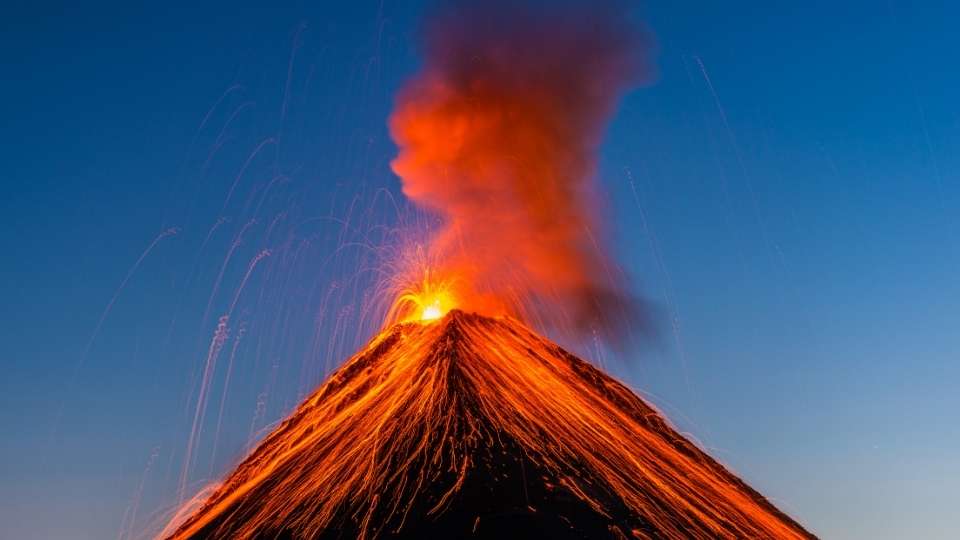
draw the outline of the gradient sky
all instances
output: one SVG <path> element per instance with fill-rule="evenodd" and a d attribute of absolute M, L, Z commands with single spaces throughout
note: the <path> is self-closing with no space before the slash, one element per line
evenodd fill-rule
<path fill-rule="evenodd" d="M 607 359 L 613 371 L 664 410 L 673 422 L 822 538 L 957 538 L 954 514 L 960 490 L 960 318 L 960 216 L 960 135 L 957 9 L 948 2 L 690 2 L 649 2 L 636 12 L 657 35 L 659 78 L 624 100 L 603 144 L 602 172 L 621 264 L 661 314 L 661 339 L 630 358 Z M 423 4 L 357 0 L 347 7 L 319 2 L 212 7 L 168 3 L 152 8 L 118 5 L 8 6 L 0 26 L 0 183 L 0 254 L 0 360 L 0 538 L 117 538 L 134 505 L 138 532 L 161 520 L 174 499 L 196 376 L 223 301 L 212 303 L 213 320 L 199 321 L 230 238 L 198 256 L 198 246 L 224 209 L 224 195 L 250 152 L 268 136 L 280 140 L 269 162 L 247 171 L 251 183 L 284 172 L 296 187 L 300 215 L 344 215 L 354 199 L 362 207 L 379 187 L 399 193 L 387 164 L 395 151 L 384 126 L 395 90 L 417 67 L 415 38 Z M 222 452 L 201 463 L 190 484 L 193 490 L 240 458 L 248 436 L 282 417 L 329 366 L 354 350 L 360 335 L 325 350 L 306 374 L 284 353 L 296 346 L 262 341 L 243 351 L 221 438 Z M 311 287 L 325 287 L 340 267 L 309 274 L 278 294 L 295 305 Z M 181 232 L 159 242 L 126 281 L 130 268 L 160 231 L 173 225 Z M 211 165 L 203 164 L 231 112 L 237 112 Z M 248 312 L 251 336 L 269 315 Z M 390 221 L 389 212 L 373 209 L 374 220 Z M 327 310 L 356 317 L 334 302 Z M 319 225 L 316 238 L 336 236 Z"/>

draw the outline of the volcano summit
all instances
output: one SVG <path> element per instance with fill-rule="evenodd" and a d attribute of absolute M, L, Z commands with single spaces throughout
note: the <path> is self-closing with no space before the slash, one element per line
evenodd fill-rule
<path fill-rule="evenodd" d="M 384 331 L 335 373 L 245 459 L 202 504 L 167 536 L 172 539 L 227 538 L 235 539 L 404 538 L 814 538 L 811 534 L 670 427 L 658 413 L 623 385 L 510 318 L 491 318 L 455 310 L 435 321 L 398 324 Z"/>

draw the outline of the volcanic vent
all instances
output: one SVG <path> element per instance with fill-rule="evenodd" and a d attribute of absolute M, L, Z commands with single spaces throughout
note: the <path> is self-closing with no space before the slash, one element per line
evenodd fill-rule
<path fill-rule="evenodd" d="M 333 375 L 241 463 L 210 496 L 169 538 L 293 539 L 346 538 L 813 538 L 809 533 L 667 425 L 662 417 L 624 386 L 510 318 L 490 318 L 454 310 L 438 321 L 397 324 L 380 334 Z"/>

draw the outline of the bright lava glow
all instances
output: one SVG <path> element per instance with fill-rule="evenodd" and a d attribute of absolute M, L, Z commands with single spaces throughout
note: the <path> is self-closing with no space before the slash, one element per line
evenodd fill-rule
<path fill-rule="evenodd" d="M 427 321 L 431 320 L 435 320 L 441 318 L 444 312 L 441 309 L 439 300 L 435 300 L 432 304 L 424 307 L 421 317 L 421 320 Z"/>
<path fill-rule="evenodd" d="M 384 325 L 387 327 L 398 322 L 417 322 L 426 323 L 441 319 L 450 311 L 459 307 L 460 303 L 458 298 L 453 289 L 457 279 L 452 277 L 435 278 L 428 267 L 416 271 L 417 279 L 405 279 L 395 288 L 397 296 L 388 311 Z"/>

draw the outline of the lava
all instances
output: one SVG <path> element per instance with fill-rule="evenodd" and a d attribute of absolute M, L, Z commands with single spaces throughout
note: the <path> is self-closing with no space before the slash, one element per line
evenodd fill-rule
<path fill-rule="evenodd" d="M 458 298 L 455 291 L 456 280 L 433 279 L 429 268 L 422 268 L 423 261 L 416 260 L 411 263 L 414 274 L 423 276 L 419 280 L 400 277 L 397 281 L 399 290 L 396 295 L 396 299 L 388 310 L 385 324 L 390 325 L 398 322 L 427 321 L 439 319 L 449 311 L 457 307 L 458 303 Z"/>
<path fill-rule="evenodd" d="M 444 314 L 443 308 L 439 300 L 436 300 L 424 307 L 421 316 L 421 320 L 426 321 L 435 320 L 441 318 Z"/>
<path fill-rule="evenodd" d="M 812 538 L 803 528 L 676 432 L 653 409 L 623 385 L 508 317 L 492 318 L 452 310 L 438 321 L 401 323 L 384 330 L 313 393 L 218 486 L 203 494 L 199 508 L 169 527 L 167 538 L 296 538 L 455 537 L 521 534 L 525 522 L 551 537 L 668 538 Z"/>

